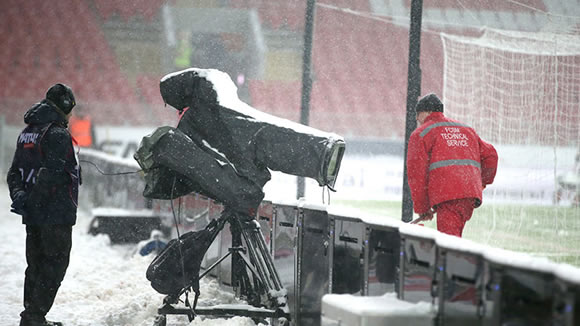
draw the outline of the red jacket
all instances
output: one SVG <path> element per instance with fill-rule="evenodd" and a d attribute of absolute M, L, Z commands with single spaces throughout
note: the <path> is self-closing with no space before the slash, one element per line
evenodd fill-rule
<path fill-rule="evenodd" d="M 434 112 L 427 117 L 424 123 L 415 130 L 410 136 L 407 153 L 407 175 L 416 214 L 421 214 L 438 204 L 450 200 L 466 198 L 476 198 L 480 205 L 482 198 L 482 191 L 485 186 L 492 183 L 496 174 L 498 159 L 497 152 L 492 145 L 481 140 L 474 129 L 458 121 L 447 118 L 442 113 Z"/>
<path fill-rule="evenodd" d="M 70 132 L 75 141 L 78 146 L 83 147 L 92 147 L 93 143 L 93 137 L 92 122 L 90 118 L 86 117 L 83 118 L 72 116 L 69 122 L 69 126 Z"/>

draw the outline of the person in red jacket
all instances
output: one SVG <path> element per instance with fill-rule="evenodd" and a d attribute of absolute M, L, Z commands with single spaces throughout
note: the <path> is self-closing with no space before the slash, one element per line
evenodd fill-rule
<path fill-rule="evenodd" d="M 84 108 L 80 107 L 75 110 L 76 112 L 71 117 L 69 121 L 69 130 L 74 142 L 80 147 L 90 148 L 94 146 L 95 134 L 93 125 L 91 117 L 85 114 Z"/>
<path fill-rule="evenodd" d="M 437 212 L 437 229 L 441 232 L 461 237 L 465 224 L 471 217 L 474 209 L 480 206 L 482 202 L 482 192 L 485 187 L 493 182 L 497 170 L 498 156 L 494 147 L 480 138 L 474 129 L 460 122 L 444 116 L 444 105 L 435 94 L 428 94 L 420 99 L 416 106 L 417 121 L 419 126 L 410 136 L 407 153 L 407 175 L 415 212 L 419 215 L 421 220 L 431 220 Z"/>

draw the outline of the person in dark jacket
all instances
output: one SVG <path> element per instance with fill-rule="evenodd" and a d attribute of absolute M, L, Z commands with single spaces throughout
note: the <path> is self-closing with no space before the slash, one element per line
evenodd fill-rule
<path fill-rule="evenodd" d="M 471 218 L 474 209 L 482 204 L 482 191 L 488 185 L 493 183 L 497 169 L 498 156 L 494 147 L 480 138 L 474 129 L 460 122 L 444 116 L 444 105 L 435 94 L 428 94 L 419 100 L 416 106 L 417 119 L 419 126 L 410 136 L 407 154 L 407 175 L 415 212 L 419 215 L 421 220 L 431 220 L 435 211 L 437 215 L 437 228 L 440 232 L 461 237 L 466 222 Z"/>
<path fill-rule="evenodd" d="M 11 211 L 22 216 L 22 221 L 26 226 L 26 252 L 27 268 L 25 272 L 24 293 L 24 310 L 21 314 L 20 326 L 36 326 L 61 325 L 61 323 L 48 321 L 44 318 L 51 308 L 68 266 L 71 247 L 72 226 L 76 223 L 78 188 L 80 184 L 80 169 L 73 145 L 73 140 L 67 128 L 72 109 L 76 104 L 71 88 L 61 83 L 51 86 L 46 94 L 46 98 L 29 109 L 24 116 L 24 121 L 27 125 L 18 137 L 13 161 L 7 175 L 7 181 L 12 201 Z"/>

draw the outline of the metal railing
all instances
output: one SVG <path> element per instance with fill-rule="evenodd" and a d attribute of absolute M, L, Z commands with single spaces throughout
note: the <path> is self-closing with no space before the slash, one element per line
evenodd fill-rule
<path fill-rule="evenodd" d="M 580 269 L 545 259 L 483 246 L 467 240 L 442 234 L 434 230 L 389 219 L 379 219 L 360 216 L 344 215 L 332 207 L 312 204 L 304 201 L 280 202 L 263 201 L 258 211 L 256 217 L 282 283 L 287 290 L 292 322 L 296 325 L 320 325 L 321 297 L 331 293 L 346 293 L 364 296 L 376 296 L 395 291 L 399 299 L 411 302 L 426 301 L 431 303 L 437 312 L 433 322 L 437 325 L 497 325 L 514 322 L 529 325 L 576 325 L 580 320 Z M 84 184 L 82 190 L 86 205 L 115 207 L 129 209 L 152 209 L 160 215 L 169 217 L 171 206 L 167 201 L 149 201 L 140 196 L 145 184 L 139 173 L 104 179 L 96 169 L 84 168 Z M 182 219 L 177 222 L 183 230 L 197 230 L 202 228 L 224 208 L 214 201 L 195 193 L 176 200 L 180 207 Z M 84 150 L 80 160 L 92 161 L 107 172 L 120 172 L 139 169 L 135 162 L 120 160 L 99 152 Z M 209 251 L 201 267 L 209 268 L 231 245 L 231 238 L 223 232 L 213 249 Z M 231 262 L 226 262 L 211 273 L 225 288 L 231 283 Z"/>

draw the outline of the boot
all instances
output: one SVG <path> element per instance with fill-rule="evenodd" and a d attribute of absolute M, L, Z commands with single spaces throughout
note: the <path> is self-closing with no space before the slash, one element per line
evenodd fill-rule
<path fill-rule="evenodd" d="M 46 320 L 45 322 L 46 323 L 42 325 L 45 326 L 62 326 L 64 325 L 60 322 L 58 322 L 50 321 Z"/>
<path fill-rule="evenodd" d="M 62 322 L 58 322 L 48 321 L 44 319 L 42 320 L 21 318 L 19 326 L 63 326 Z"/>

